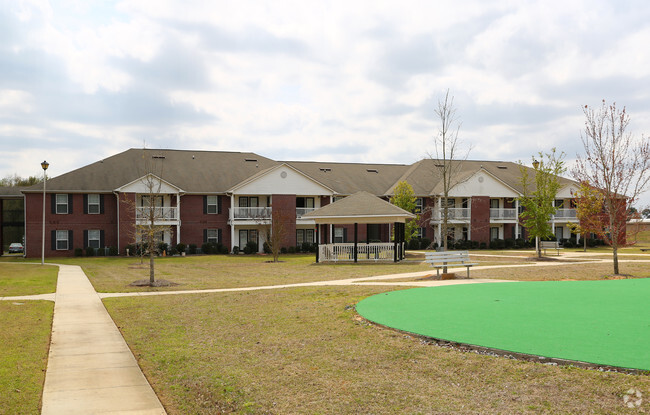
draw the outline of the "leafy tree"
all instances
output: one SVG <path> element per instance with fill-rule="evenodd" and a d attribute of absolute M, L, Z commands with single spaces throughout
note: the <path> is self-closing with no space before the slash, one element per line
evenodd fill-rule
<path fill-rule="evenodd" d="M 0 187 L 25 187 L 34 185 L 42 182 L 42 178 L 34 176 L 30 176 L 27 178 L 23 178 L 15 174 L 12 176 L 7 176 L 4 178 L 0 179 Z"/>
<path fill-rule="evenodd" d="M 393 196 L 390 198 L 390 202 L 396 206 L 401 208 L 409 212 L 413 212 L 416 207 L 416 197 L 412 186 L 406 181 L 400 181 L 395 188 Z M 405 225 L 405 241 L 408 242 L 414 237 L 417 232 L 418 224 L 421 217 L 417 214 L 415 219 L 408 220 Z"/>
<path fill-rule="evenodd" d="M 560 188 L 559 176 L 566 170 L 563 161 L 564 153 L 557 154 L 554 147 L 549 154 L 539 153 L 539 161 L 534 160 L 532 165 L 536 166 L 534 177 L 530 178 L 530 169 L 526 167 L 520 162 L 521 182 L 523 189 L 523 195 L 519 199 L 520 203 L 524 210 L 520 216 L 528 232 L 530 240 L 536 239 L 538 243 L 540 239 L 554 236 L 552 226 L 550 222 L 557 209 L 554 205 L 555 198 Z M 541 250 L 537 242 L 537 255 L 541 259 Z"/>
<path fill-rule="evenodd" d="M 576 208 L 576 214 L 579 221 L 579 224 L 568 223 L 569 228 L 575 233 L 580 232 L 583 236 L 584 250 L 586 253 L 587 247 L 587 234 L 594 233 L 601 235 L 605 227 L 603 221 L 603 197 L 601 192 L 585 183 L 581 183 L 578 191 L 573 195 Z"/>
<path fill-rule="evenodd" d="M 583 110 L 585 117 L 585 130 L 581 134 L 585 155 L 578 157 L 572 173 L 576 180 L 587 183 L 601 192 L 603 199 L 603 213 L 606 218 L 606 231 L 602 235 L 605 242 L 612 247 L 614 274 L 619 274 L 618 248 L 626 244 L 626 226 L 630 214 L 628 209 L 647 188 L 650 181 L 650 138 L 642 136 L 639 140 L 627 131 L 630 120 L 625 108 L 619 110 L 614 103 L 608 106 L 604 99 L 600 108 L 596 110 L 586 105 Z"/>

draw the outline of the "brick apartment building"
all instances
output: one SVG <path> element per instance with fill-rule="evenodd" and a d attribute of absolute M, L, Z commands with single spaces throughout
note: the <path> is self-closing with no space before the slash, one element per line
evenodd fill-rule
<path fill-rule="evenodd" d="M 45 207 L 45 256 L 72 256 L 75 248 L 96 247 L 117 247 L 122 255 L 126 246 L 135 242 L 135 223 L 144 220 L 144 208 L 153 204 L 160 214 L 156 221 L 169 227 L 161 238 L 170 245 L 180 243 L 201 245 L 206 242 L 219 242 L 230 248 L 254 241 L 262 248 L 261 221 L 270 219 L 279 212 L 291 212 L 291 219 L 284 219 L 288 228 L 286 246 L 314 242 L 317 233 L 321 243 L 350 241 L 352 235 L 350 225 L 321 225 L 316 234 L 314 221 L 303 217 L 307 213 L 359 191 L 365 191 L 388 200 L 399 181 L 406 181 L 414 188 L 421 217 L 419 235 L 440 242 L 441 183 L 436 177 L 437 161 L 427 159 L 411 164 L 379 164 L 275 161 L 253 153 L 148 149 L 132 149 L 47 180 Z M 492 161 L 463 161 L 449 200 L 450 238 L 488 242 L 494 239 L 526 237 L 519 220 L 520 209 L 517 199 L 522 193 L 519 167 L 516 163 Z M 38 258 L 41 254 L 43 188 L 40 184 L 21 190 L 24 197 L 25 255 Z M 578 185 L 574 181 L 561 178 L 562 187 L 555 203 L 559 208 L 552 220 L 557 238 L 570 238 L 568 223 L 577 221 L 571 198 Z M 389 241 L 390 224 L 362 224 L 357 231 L 359 240 Z M 155 194 L 146 186 L 147 178 L 153 178 L 156 184 Z"/>

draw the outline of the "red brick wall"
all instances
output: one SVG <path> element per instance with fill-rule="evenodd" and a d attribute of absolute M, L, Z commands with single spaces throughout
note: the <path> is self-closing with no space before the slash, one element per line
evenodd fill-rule
<path fill-rule="evenodd" d="M 119 243 L 120 255 L 125 254 L 125 250 L 127 245 L 135 243 L 135 193 L 123 193 L 119 195 Z"/>
<path fill-rule="evenodd" d="M 285 235 L 282 243 L 282 247 L 296 246 L 297 243 L 296 238 L 296 195 L 280 194 L 274 194 L 272 197 L 272 213 L 274 220 L 281 220 L 284 226 Z"/>
<path fill-rule="evenodd" d="M 222 243 L 230 249 L 231 245 L 231 235 L 228 223 L 230 204 L 230 198 L 223 195 L 219 196 L 221 203 L 221 213 L 217 214 L 203 214 L 203 195 L 185 195 L 181 197 L 180 206 L 180 217 L 181 221 L 180 234 L 180 238 L 181 242 L 188 245 L 195 244 L 200 247 L 204 243 L 203 238 L 203 229 L 221 229 Z"/>
<path fill-rule="evenodd" d="M 490 198 L 482 196 L 475 196 L 471 198 L 471 240 L 482 242 L 489 243 L 489 230 L 490 226 L 489 209 L 489 204 Z"/>
<path fill-rule="evenodd" d="M 71 214 L 51 214 L 51 194 L 46 194 L 45 241 L 45 257 L 52 257 L 73 256 L 75 247 L 84 249 L 83 230 L 104 230 L 104 243 L 105 247 L 117 246 L 117 210 L 115 194 L 104 194 L 104 214 L 84 214 L 83 194 L 71 194 L 73 210 Z M 31 257 L 41 257 L 42 229 L 42 194 L 31 194 L 26 195 L 25 200 L 26 214 L 25 221 L 26 245 L 27 249 L 26 256 Z M 51 230 L 73 230 L 73 240 L 69 242 L 69 250 L 52 250 Z"/>

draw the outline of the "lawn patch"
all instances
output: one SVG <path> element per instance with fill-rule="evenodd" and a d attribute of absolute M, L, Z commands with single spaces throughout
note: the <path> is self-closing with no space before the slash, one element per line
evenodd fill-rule
<path fill-rule="evenodd" d="M 40 414 L 39 408 L 46 369 L 54 304 L 48 301 L 26 301 L 22 302 L 0 301 L 0 345 L 0 413 L 13 414 Z"/>
<path fill-rule="evenodd" d="M 7 296 L 17 296 L 52 293 L 55 292 L 58 272 L 58 267 L 54 266 L 45 266 L 29 264 L 13 263 L 2 263 L 0 266 L 0 297 Z"/>

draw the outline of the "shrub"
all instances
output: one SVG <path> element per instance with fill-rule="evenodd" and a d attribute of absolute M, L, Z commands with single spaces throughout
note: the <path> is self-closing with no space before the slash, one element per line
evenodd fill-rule
<path fill-rule="evenodd" d="M 128 249 L 129 254 L 127 255 L 132 255 L 130 256 L 136 255 L 136 246 L 133 244 L 127 244 L 125 248 L 125 256 Z"/>
<path fill-rule="evenodd" d="M 485 249 L 487 248 L 487 244 L 484 242 L 480 242 L 479 247 L 479 249 Z"/>
<path fill-rule="evenodd" d="M 158 245 L 157 250 L 158 254 L 162 255 L 162 253 L 167 251 L 168 249 L 168 244 L 164 242 L 160 242 Z"/>
<path fill-rule="evenodd" d="M 280 252 L 282 254 L 287 254 L 287 248 L 285 247 L 281 247 Z"/>
<path fill-rule="evenodd" d="M 204 243 L 201 247 L 201 252 L 204 254 L 212 254 L 213 252 L 212 248 L 212 244 L 208 243 Z"/>
<path fill-rule="evenodd" d="M 95 249 L 91 247 L 86 247 L 85 251 L 85 255 L 89 257 L 94 256 L 95 256 Z"/>
<path fill-rule="evenodd" d="M 305 253 L 312 252 L 312 253 L 315 252 L 315 244 L 307 242 L 303 242 L 301 247 L 301 251 Z"/>
<path fill-rule="evenodd" d="M 289 254 L 295 254 L 296 252 L 296 248 L 293 246 L 289 246 L 287 250 Z"/>
<path fill-rule="evenodd" d="M 419 249 L 424 249 L 428 248 L 431 243 L 431 240 L 428 238 L 420 238 L 419 241 Z"/>
<path fill-rule="evenodd" d="M 516 243 L 515 239 L 511 238 L 508 238 L 504 240 L 504 247 L 507 249 L 511 249 L 515 247 L 516 245 Z"/>
<path fill-rule="evenodd" d="M 266 254 L 272 254 L 272 250 L 270 244 L 267 244 L 269 243 L 265 241 L 263 245 L 263 252 Z"/>
<path fill-rule="evenodd" d="M 114 246 L 110 246 L 112 247 L 109 247 L 109 256 L 117 256 L 119 253 L 118 248 Z"/>
<path fill-rule="evenodd" d="M 74 255 L 75 257 L 79 257 L 83 256 L 83 249 L 81 248 L 75 248 L 74 251 Z"/>
<path fill-rule="evenodd" d="M 215 253 L 225 255 L 227 255 L 229 251 L 227 246 L 226 246 L 221 243 L 219 243 L 216 245 L 216 249 Z"/>
<path fill-rule="evenodd" d="M 178 252 L 177 248 L 175 247 L 171 247 L 169 251 L 172 256 L 177 254 Z"/>
<path fill-rule="evenodd" d="M 232 253 L 236 255 L 239 254 L 239 246 L 234 246 L 233 249 Z"/>
<path fill-rule="evenodd" d="M 176 250 L 180 253 L 182 253 L 186 252 L 186 244 L 182 243 L 178 243 L 176 246 Z"/>
<path fill-rule="evenodd" d="M 189 254 L 193 255 L 197 253 L 197 245 L 195 244 L 189 244 Z"/>
<path fill-rule="evenodd" d="M 490 241 L 489 245 L 490 249 L 504 249 L 505 247 L 505 241 L 501 239 L 497 239 Z"/>
<path fill-rule="evenodd" d="M 244 253 L 249 254 L 257 253 L 259 249 L 257 248 L 259 248 L 257 243 L 253 241 L 249 241 L 244 249 Z"/>

